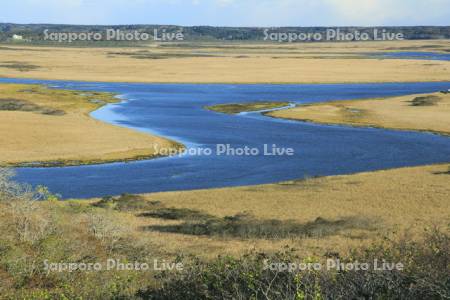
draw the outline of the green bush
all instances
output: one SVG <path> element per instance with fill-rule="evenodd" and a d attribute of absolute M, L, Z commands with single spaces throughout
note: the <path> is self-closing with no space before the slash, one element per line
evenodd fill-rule
<path fill-rule="evenodd" d="M 336 234 L 345 229 L 359 228 L 370 229 L 372 224 L 367 220 L 361 220 L 353 218 L 346 218 L 338 220 L 327 220 L 320 217 L 313 221 L 305 223 L 300 223 L 288 220 L 283 221 L 279 220 L 260 220 L 253 217 L 252 215 L 244 213 L 220 218 L 200 213 L 196 211 L 172 210 L 165 210 L 145 214 L 154 217 L 161 217 L 162 213 L 164 218 L 181 218 L 182 215 L 187 221 L 181 224 L 171 225 L 160 225 L 148 226 L 142 229 L 147 230 L 195 235 L 202 235 L 224 237 L 230 237 L 246 239 L 255 238 L 274 239 L 278 239 L 298 237 L 321 237 Z"/>
<path fill-rule="evenodd" d="M 214 216 L 195 210 L 184 208 L 159 208 L 154 210 L 140 214 L 139 216 L 144 217 L 158 218 L 162 219 L 171 220 L 204 220 L 213 219 Z"/>
<path fill-rule="evenodd" d="M 411 103 L 410 106 L 433 106 L 437 104 L 440 100 L 440 97 L 431 95 L 427 95 L 429 96 L 425 96 L 415 97 L 413 100 L 409 101 Z"/>
<path fill-rule="evenodd" d="M 108 196 L 104 197 L 99 201 L 93 204 L 93 206 L 103 208 L 107 208 L 114 209 L 120 211 L 133 211 L 153 209 L 161 204 L 157 201 L 148 201 L 143 197 L 139 195 L 127 194 L 123 194 L 117 197 Z"/>
<path fill-rule="evenodd" d="M 142 290 L 136 295 L 144 299 L 289 299 L 297 300 L 306 299 L 450 299 L 450 234 L 437 230 L 430 230 L 425 233 L 424 238 L 419 241 L 412 241 L 406 237 L 398 241 L 387 240 L 382 243 L 354 251 L 348 256 L 339 258 L 342 263 L 355 262 L 367 262 L 384 259 L 388 262 L 401 262 L 404 266 L 404 270 L 378 271 L 380 270 L 340 271 L 323 269 L 319 270 L 297 270 L 290 272 L 265 267 L 272 262 L 288 264 L 294 262 L 318 262 L 324 259 L 302 258 L 295 255 L 290 249 L 274 255 L 268 255 L 260 253 L 252 253 L 237 259 L 229 257 L 221 257 L 209 263 L 194 259 L 185 264 L 188 268 L 181 273 L 168 273 L 161 276 L 162 284 L 159 288 L 150 287 Z"/>

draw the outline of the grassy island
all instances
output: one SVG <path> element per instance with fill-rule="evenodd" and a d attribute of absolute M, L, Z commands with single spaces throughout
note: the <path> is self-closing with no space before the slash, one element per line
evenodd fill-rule
<path fill-rule="evenodd" d="M 280 108 L 284 107 L 289 105 L 289 102 L 269 102 L 265 101 L 263 102 L 239 103 L 222 104 L 218 105 L 210 106 L 205 107 L 206 109 L 217 112 L 221 113 L 232 114 L 237 114 L 242 112 L 246 112 L 266 110 Z"/>

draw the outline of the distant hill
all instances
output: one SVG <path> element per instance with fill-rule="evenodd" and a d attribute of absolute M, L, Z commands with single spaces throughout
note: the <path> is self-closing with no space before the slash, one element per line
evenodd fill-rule
<path fill-rule="evenodd" d="M 133 31 L 146 32 L 152 37 L 155 29 L 160 32 L 164 31 L 170 33 L 182 31 L 186 41 L 200 40 L 207 41 L 263 41 L 266 36 L 263 30 L 267 29 L 271 32 L 286 32 L 299 34 L 302 33 L 320 33 L 324 34 L 328 28 L 322 27 L 281 27 L 277 28 L 239 27 L 186 26 L 162 25 L 130 25 L 108 26 L 86 25 L 66 25 L 44 24 L 22 24 L 0 23 L 0 42 L 11 41 L 13 35 L 17 35 L 21 36 L 29 43 L 53 43 L 44 40 L 44 30 L 48 29 L 48 32 L 104 32 L 108 29 L 112 29 L 124 31 Z M 450 39 L 450 26 L 443 26 L 439 27 L 431 26 L 417 26 L 413 27 L 334 27 L 333 29 L 339 28 L 343 34 L 356 31 L 371 33 L 375 28 L 381 31 L 384 29 L 391 32 L 400 32 L 404 34 L 405 39 L 413 40 L 428 39 Z"/>

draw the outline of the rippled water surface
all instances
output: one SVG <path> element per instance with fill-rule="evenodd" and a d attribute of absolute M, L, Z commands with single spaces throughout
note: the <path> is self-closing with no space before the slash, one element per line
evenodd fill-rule
<path fill-rule="evenodd" d="M 266 156 L 261 153 L 257 156 L 187 155 L 138 162 L 59 168 L 23 168 L 18 170 L 18 179 L 34 184 L 43 184 L 64 197 L 88 197 L 120 194 L 221 187 L 268 183 L 311 176 L 331 175 L 443 162 L 450 162 L 450 138 L 426 133 L 408 132 L 368 128 L 355 128 L 343 126 L 330 126 L 273 119 L 254 113 L 235 115 L 225 115 L 202 109 L 206 105 L 233 102 L 240 103 L 259 100 L 273 100 L 306 103 L 344 99 L 365 98 L 431 92 L 450 88 L 450 83 L 431 83 L 288 85 L 234 85 L 212 84 L 149 84 L 95 83 L 1 79 L 0 82 L 23 82 L 48 84 L 56 88 L 76 89 L 115 92 L 121 95 L 123 102 L 106 106 L 93 113 L 93 117 L 108 122 L 172 138 L 182 142 L 191 148 L 199 147 L 215 149 L 217 144 L 228 144 L 233 148 L 246 147 L 258 148 L 262 153 L 264 144 L 295 149 L 295 156 Z"/>

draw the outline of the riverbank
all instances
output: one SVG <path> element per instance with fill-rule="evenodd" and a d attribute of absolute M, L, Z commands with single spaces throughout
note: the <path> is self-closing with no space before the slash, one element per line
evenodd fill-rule
<path fill-rule="evenodd" d="M 344 252 L 350 248 L 368 244 L 399 232 L 407 231 L 413 236 L 422 232 L 425 227 L 436 225 L 445 227 L 449 223 L 448 213 L 450 209 L 448 181 L 450 174 L 449 164 L 436 165 L 396 169 L 347 175 L 294 180 L 280 183 L 245 187 L 158 193 L 122 197 L 98 202 L 100 199 L 68 201 L 60 205 L 87 207 L 94 204 L 102 212 L 114 211 L 122 214 L 128 225 L 134 228 L 129 234 L 137 234 L 142 241 L 151 241 L 155 247 L 172 256 L 178 253 L 193 254 L 211 258 L 220 255 L 239 255 L 253 249 L 272 252 L 288 244 L 303 255 L 321 255 L 331 251 Z"/>
<path fill-rule="evenodd" d="M 203 263 L 216 261 L 217 257 L 223 258 L 219 266 L 240 268 L 249 265 L 236 260 L 241 257 L 249 259 L 257 271 L 261 269 L 263 259 L 269 259 L 273 262 L 317 262 L 333 258 L 347 262 L 346 257 L 354 258 L 355 253 L 363 253 L 356 261 L 369 263 L 374 258 L 392 263 L 403 263 L 414 270 L 429 270 L 429 274 L 435 274 L 437 270 L 446 271 L 443 263 L 432 258 L 445 260 L 448 247 L 449 201 L 450 191 L 448 185 L 450 170 L 448 164 L 289 181 L 275 184 L 234 188 L 107 197 L 101 199 L 58 201 L 44 189 L 12 196 L 0 193 L 0 241 L 3 246 L 0 256 L 0 293 L 13 298 L 41 299 L 53 295 L 75 298 L 84 295 L 89 298 L 114 298 L 118 295 L 142 295 L 143 288 L 164 286 L 167 277 L 178 273 L 173 267 L 177 263 L 187 270 L 194 269 L 196 273 L 211 270 L 213 278 L 229 277 L 230 272 L 223 273 L 220 269 L 203 267 Z M 12 174 L 0 169 L 1 186 L 16 187 L 7 180 Z M 76 271 L 58 270 L 68 265 L 81 268 Z M 111 258 L 117 267 L 101 268 Z M 411 259 L 423 262 L 423 268 L 416 268 Z M 101 266 L 85 273 L 85 265 Z M 35 195 L 46 201 L 30 201 Z M 135 265 L 139 267 L 122 268 L 117 265 Z M 435 262 L 436 266 L 429 267 L 429 261 Z M 143 263 L 151 267 L 140 268 Z M 250 277 L 246 271 L 242 276 Z"/>
<path fill-rule="evenodd" d="M 182 145 L 164 138 L 137 132 L 133 130 L 104 123 L 90 117 L 89 113 L 106 104 L 119 102 L 115 95 L 108 93 L 90 92 L 52 89 L 39 85 L 17 84 L 0 84 L 0 138 L 2 146 L 0 150 L 0 166 L 27 166 L 31 167 L 46 166 L 63 166 L 95 164 L 146 159 L 159 156 L 156 149 L 169 148 L 180 148 Z"/>
<path fill-rule="evenodd" d="M 450 93 L 439 92 L 439 93 L 410 95 L 395 97 L 361 100 L 338 101 L 314 104 L 302 105 L 289 109 L 270 112 L 266 113 L 267 116 L 286 119 L 304 121 L 326 124 L 338 124 L 345 125 L 374 127 L 392 129 L 431 132 L 446 135 L 450 135 Z"/>
<path fill-rule="evenodd" d="M 319 43 L 213 43 L 200 42 L 192 43 L 173 43 L 153 44 L 132 48 L 78 48 L 65 46 L 57 47 L 39 47 L 23 45 L 4 45 L 0 47 L 0 69 L 2 76 L 12 78 L 50 79 L 83 81 L 161 83 L 334 83 L 447 81 L 450 76 L 450 62 L 406 59 L 385 59 L 373 57 L 374 53 L 383 53 L 395 51 L 427 51 L 446 52 L 450 47 L 446 40 L 426 41 Z"/>

